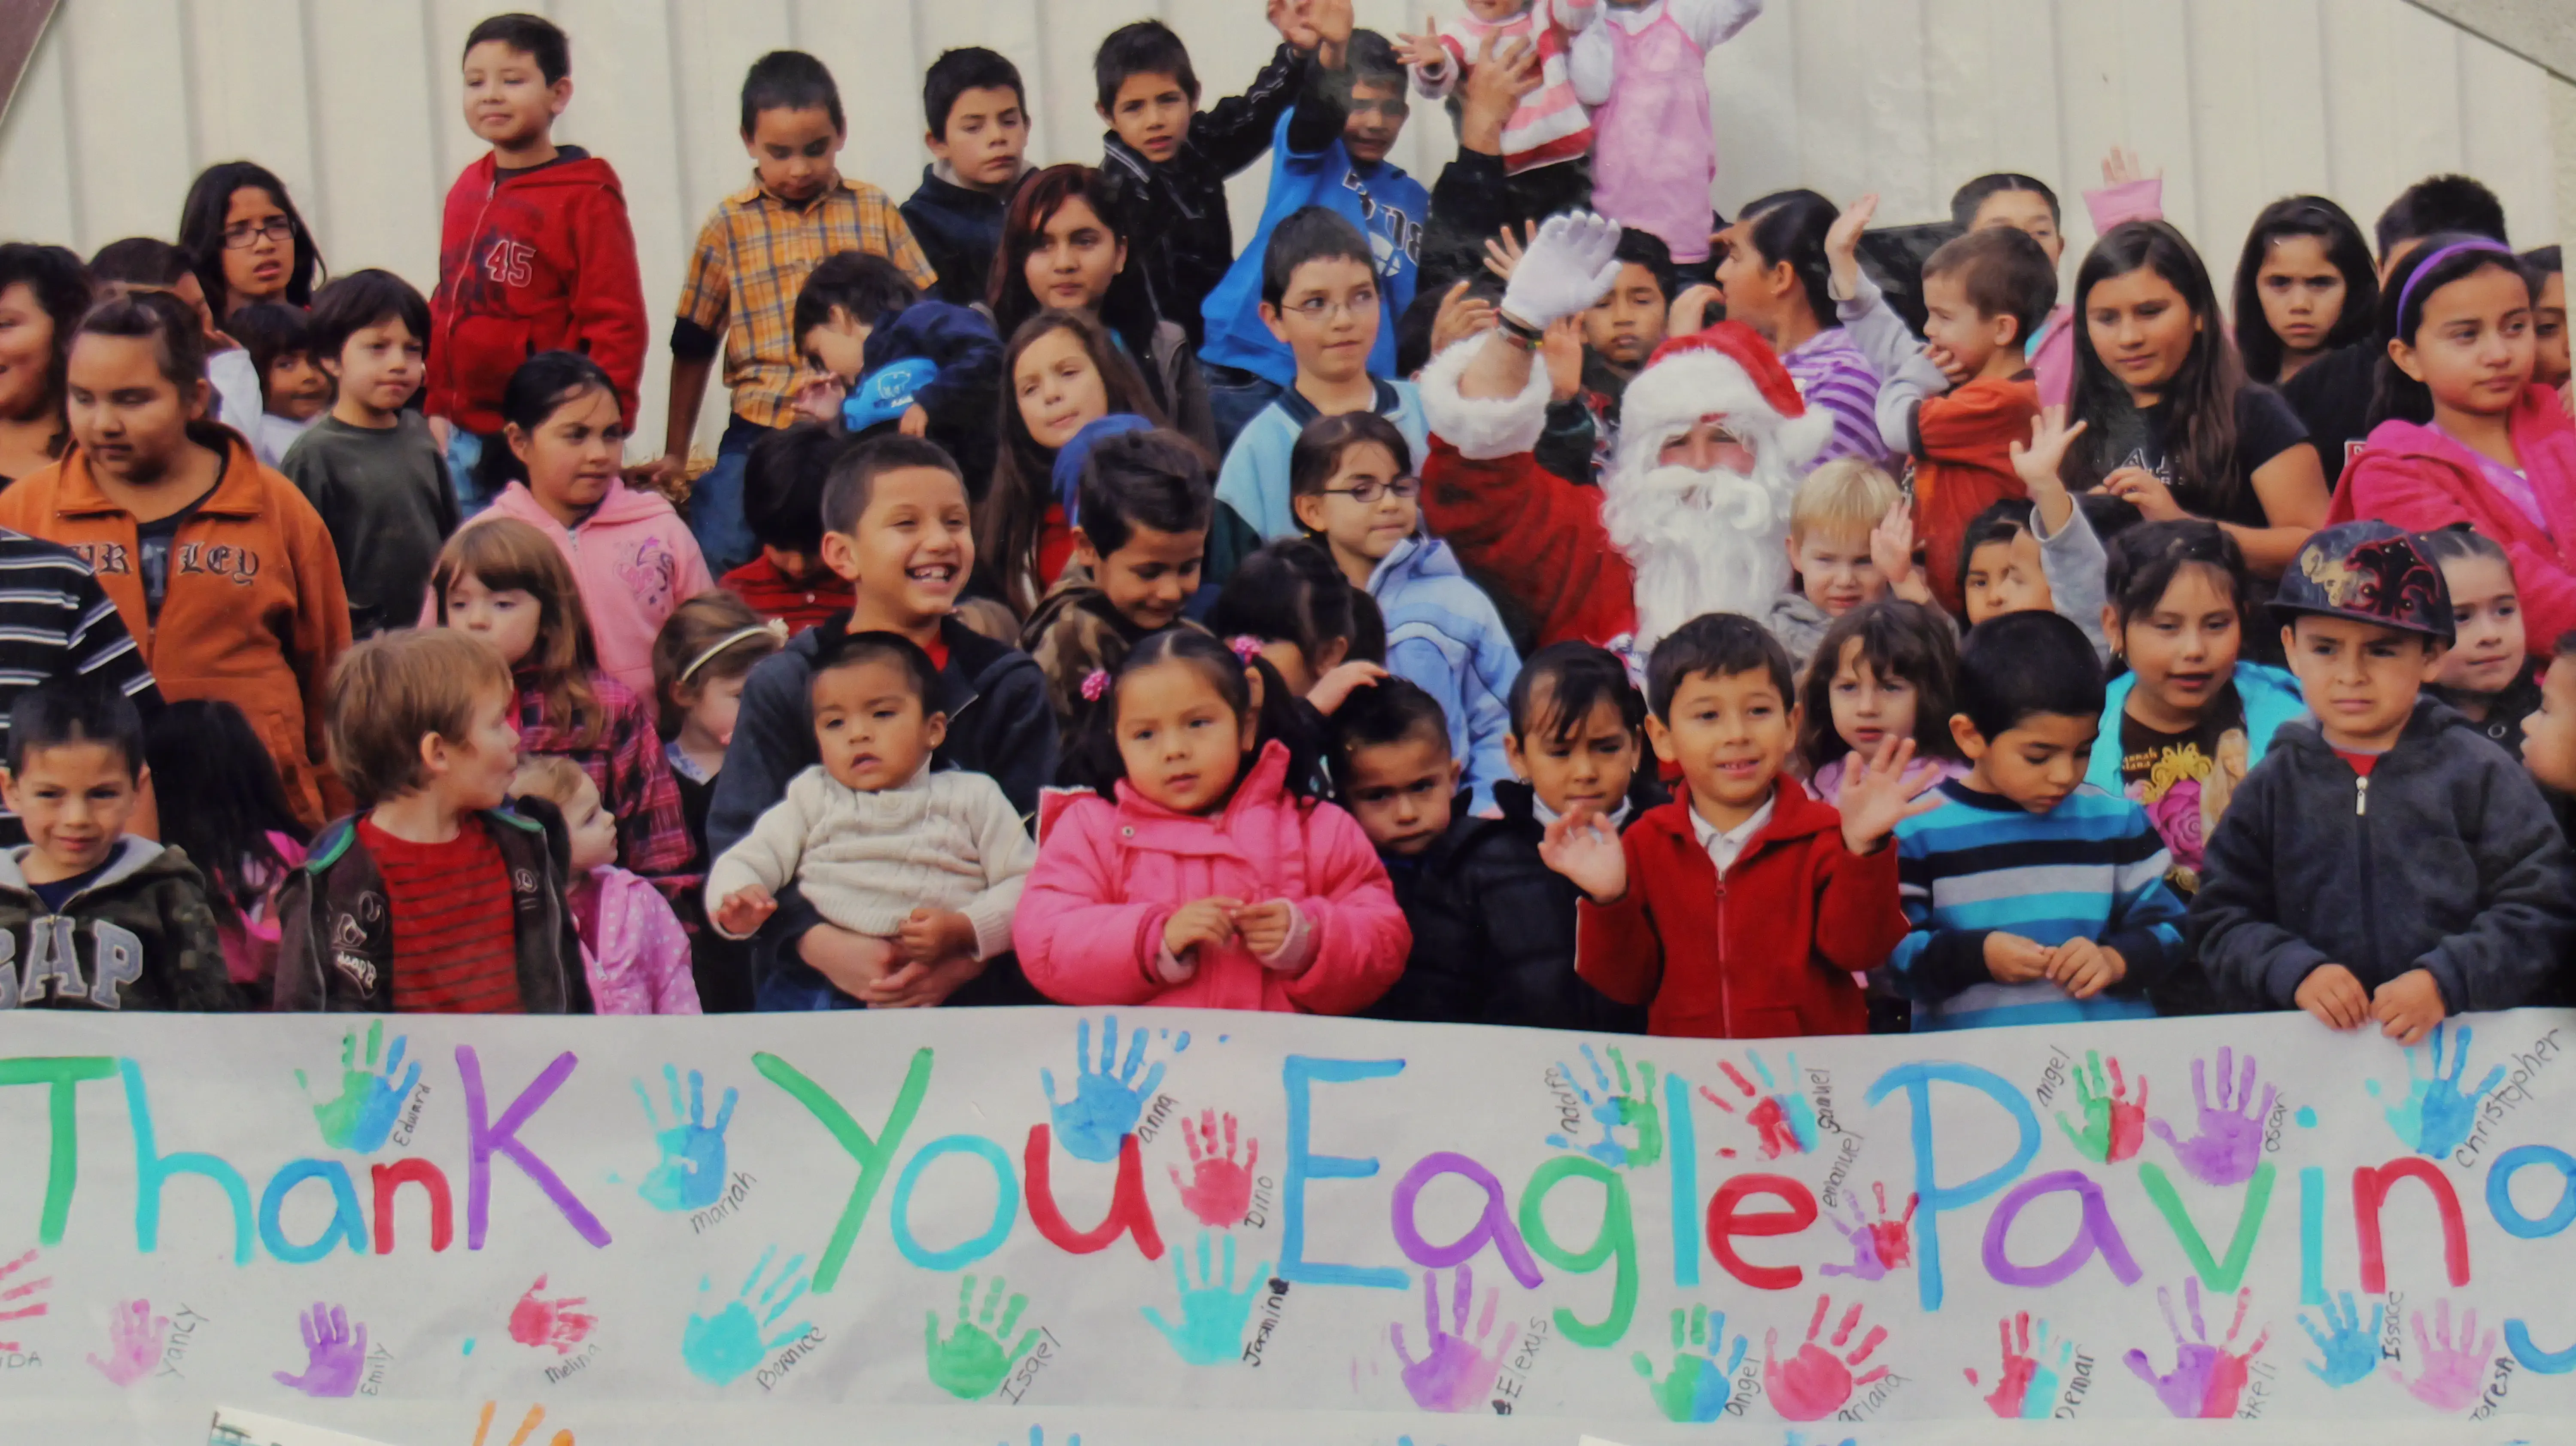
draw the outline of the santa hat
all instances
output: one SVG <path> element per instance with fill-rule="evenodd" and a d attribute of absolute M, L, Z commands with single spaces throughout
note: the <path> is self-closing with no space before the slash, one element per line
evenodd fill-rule
<path fill-rule="evenodd" d="M 1621 452 L 1640 446 L 1655 451 L 1708 416 L 1719 416 L 1769 461 L 1801 469 L 1832 440 L 1834 419 L 1822 410 L 1807 408 L 1794 380 L 1759 334 L 1741 322 L 1722 321 L 1697 333 L 1671 338 L 1658 347 L 1626 390 L 1620 409 Z"/>

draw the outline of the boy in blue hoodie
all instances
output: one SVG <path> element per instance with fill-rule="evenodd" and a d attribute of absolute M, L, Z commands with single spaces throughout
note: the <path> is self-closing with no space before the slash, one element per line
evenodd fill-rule
<path fill-rule="evenodd" d="M 1345 65 L 1323 72 L 1277 126 L 1265 211 L 1253 236 L 1205 303 L 1202 363 L 1208 367 L 1220 446 L 1227 446 L 1267 401 L 1296 381 L 1296 357 L 1263 320 L 1263 263 L 1270 235 L 1282 220 L 1312 205 L 1340 213 L 1368 237 L 1378 275 L 1381 323 L 1368 360 L 1372 374 L 1396 376 L 1397 322 L 1414 300 L 1429 194 L 1421 184 L 1386 159 L 1401 136 L 1409 112 L 1403 63 L 1382 35 L 1359 29 L 1351 34 Z"/>
<path fill-rule="evenodd" d="M 800 288 L 791 323 L 800 354 L 815 372 L 830 380 L 815 384 L 816 396 L 798 399 L 809 411 L 821 400 L 828 415 L 843 415 L 842 399 L 898 363 L 927 361 L 936 368 L 935 375 L 908 389 L 910 401 L 898 414 L 902 434 L 939 441 L 974 479 L 989 476 L 994 458 L 994 418 L 998 404 L 1002 347 L 989 319 L 970 308 L 922 298 L 904 271 L 884 257 L 848 250 L 818 264 Z"/>

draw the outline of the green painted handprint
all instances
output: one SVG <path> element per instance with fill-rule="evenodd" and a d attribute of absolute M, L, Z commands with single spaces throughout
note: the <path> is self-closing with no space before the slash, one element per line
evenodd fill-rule
<path fill-rule="evenodd" d="M 976 1277 L 970 1274 L 962 1279 L 956 1323 L 945 1341 L 941 1337 L 937 1312 L 926 1312 L 927 1367 L 932 1383 L 963 1400 L 979 1400 L 993 1393 L 1016 1363 L 1034 1347 L 1040 1333 L 1033 1328 L 1006 1350 L 1002 1343 L 1016 1325 L 1028 1302 L 1026 1295 L 1011 1295 L 1004 1310 L 1005 1281 L 997 1276 L 992 1281 L 979 1315 L 972 1310 Z"/>
<path fill-rule="evenodd" d="M 354 1030 L 343 1036 L 340 1094 L 329 1102 L 311 1105 L 326 1146 L 365 1155 L 381 1148 L 388 1139 L 403 1105 L 421 1079 L 421 1065 L 415 1060 L 404 1074 L 407 1037 L 397 1037 L 379 1075 L 378 1064 L 383 1052 L 384 1021 L 376 1020 L 368 1028 L 363 1064 L 357 1056 L 357 1036 Z M 311 1092 L 305 1072 L 299 1068 L 294 1074 L 300 1089 Z"/>
<path fill-rule="evenodd" d="M 2141 1077 L 2135 1101 L 2127 1097 L 2127 1081 L 2115 1056 L 2109 1061 L 2107 1087 L 2105 1079 L 2105 1062 L 2099 1051 L 2090 1051 L 2086 1066 L 2073 1072 L 2078 1108 L 2084 1122 L 2080 1131 L 2062 1110 L 2055 1115 L 2062 1130 L 2084 1158 L 2103 1163 L 2116 1163 L 2134 1157 L 2142 1145 L 2146 1126 L 2147 1082 Z"/>

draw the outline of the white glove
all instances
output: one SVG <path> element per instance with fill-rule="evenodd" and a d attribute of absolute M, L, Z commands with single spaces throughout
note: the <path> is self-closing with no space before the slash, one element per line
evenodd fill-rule
<path fill-rule="evenodd" d="M 1552 216 L 1543 223 L 1513 272 L 1501 304 L 1502 312 L 1538 331 L 1596 305 L 1615 286 L 1621 266 L 1615 255 L 1621 232 L 1620 224 L 1587 211 Z"/>

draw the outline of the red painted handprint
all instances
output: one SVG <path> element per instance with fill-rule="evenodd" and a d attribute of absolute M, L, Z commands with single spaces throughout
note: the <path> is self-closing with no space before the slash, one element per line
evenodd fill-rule
<path fill-rule="evenodd" d="M 12 1280 L 38 1260 L 40 1252 L 31 1248 L 16 1259 L 0 1265 L 0 1327 L 6 1327 L 10 1322 L 44 1316 L 49 1312 L 49 1304 L 41 1295 L 54 1284 L 50 1276 L 18 1281 Z M 0 1352 L 16 1352 L 21 1348 L 16 1341 L 0 1340 Z"/>
<path fill-rule="evenodd" d="M 1869 1282 L 1883 1279 L 1889 1271 L 1907 1266 L 1911 1260 L 1910 1223 L 1919 1205 L 1919 1197 L 1909 1193 L 1902 1217 L 1891 1217 L 1886 1185 L 1878 1181 L 1872 1185 L 1877 1207 L 1875 1220 L 1867 1214 L 1856 1191 L 1845 1191 L 1844 1200 L 1849 1207 L 1850 1223 L 1831 1221 L 1851 1244 L 1855 1257 L 1849 1266 L 1829 1262 L 1818 1267 L 1824 1275 L 1850 1275 Z"/>
<path fill-rule="evenodd" d="M 547 1300 L 538 1295 L 547 1286 L 547 1277 L 542 1274 L 514 1305 L 508 1322 L 512 1340 L 535 1349 L 551 1346 L 561 1355 L 569 1355 L 587 1336 L 597 1322 L 596 1316 L 574 1309 L 587 1303 L 586 1298 L 576 1297 Z"/>
<path fill-rule="evenodd" d="M 1223 1145 L 1220 1153 L 1217 1112 L 1206 1108 L 1195 1126 L 1184 1115 L 1181 1131 L 1192 1168 L 1191 1177 L 1186 1183 L 1177 1167 L 1168 1170 L 1187 1210 L 1210 1228 L 1229 1228 L 1244 1221 L 1249 1209 L 1258 1154 L 1258 1140 L 1243 1141 L 1243 1158 L 1238 1163 L 1238 1121 L 1229 1113 L 1222 1117 Z"/>
<path fill-rule="evenodd" d="M 1815 1150 L 1818 1140 L 1818 1123 L 1813 1107 L 1799 1088 L 1801 1077 L 1794 1052 L 1788 1059 L 1789 1087 L 1782 1089 L 1758 1051 L 1748 1051 L 1748 1058 L 1760 1080 L 1759 1088 L 1730 1062 L 1721 1061 L 1720 1068 L 1744 1100 L 1753 1101 L 1742 1117 L 1755 1128 L 1762 1157 L 1774 1161 L 1784 1154 L 1804 1154 Z M 1700 1096 L 1726 1113 L 1735 1114 L 1738 1106 L 1707 1086 L 1699 1087 Z M 1733 1158 L 1734 1150 L 1722 1148 L 1717 1152 L 1721 1158 Z"/>
<path fill-rule="evenodd" d="M 1864 1307 L 1856 1303 L 1841 1317 L 1828 1347 L 1817 1342 L 1832 1304 L 1829 1296 L 1820 1296 L 1805 1339 L 1794 1356 L 1785 1361 L 1779 1358 L 1777 1329 L 1766 1332 L 1764 1386 L 1782 1417 L 1794 1421 L 1822 1420 L 1841 1408 L 1856 1389 L 1890 1375 L 1890 1369 L 1882 1364 L 1855 1378 L 1854 1370 L 1866 1362 L 1888 1334 L 1883 1327 L 1872 1326 L 1858 1346 L 1839 1356 L 1859 1325 Z"/>

